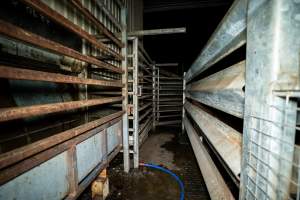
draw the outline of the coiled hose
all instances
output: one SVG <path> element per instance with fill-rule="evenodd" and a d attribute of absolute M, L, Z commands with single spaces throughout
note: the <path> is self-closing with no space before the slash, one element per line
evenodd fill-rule
<path fill-rule="evenodd" d="M 138 165 L 151 168 L 156 169 L 157 169 L 170 175 L 177 181 L 180 187 L 180 200 L 184 200 L 184 185 L 180 178 L 174 173 L 171 171 L 167 169 L 157 165 L 144 163 L 141 163 Z"/>

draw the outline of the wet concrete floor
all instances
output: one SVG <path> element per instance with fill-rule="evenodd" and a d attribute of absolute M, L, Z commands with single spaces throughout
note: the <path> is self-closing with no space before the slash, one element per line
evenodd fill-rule
<path fill-rule="evenodd" d="M 157 132 L 150 135 L 150 136 L 142 146 L 140 152 L 140 161 L 143 162 L 156 164 L 165 167 L 178 175 L 183 180 L 185 187 L 185 200 L 202 200 L 209 199 L 209 196 L 191 147 L 187 141 L 186 144 L 180 144 L 178 141 L 177 135 L 180 129 L 172 128 L 157 129 Z M 126 174 L 122 172 L 122 157 L 114 160 L 109 168 L 110 188 L 110 196 L 106 199 L 111 200 L 175 200 L 179 199 L 179 187 L 176 181 L 171 176 L 154 169 L 143 168 Z"/>

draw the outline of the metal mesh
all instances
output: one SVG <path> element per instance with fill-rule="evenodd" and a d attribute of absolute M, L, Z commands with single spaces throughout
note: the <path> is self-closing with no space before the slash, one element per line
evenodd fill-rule
<path fill-rule="evenodd" d="M 295 144 L 296 132 L 300 130 L 300 129 L 296 124 L 296 119 L 300 111 L 295 100 L 299 100 L 295 92 L 291 94 L 287 94 L 282 97 L 275 96 L 275 102 L 280 102 L 283 104 L 273 105 L 267 105 L 269 116 L 265 118 L 251 115 L 249 117 L 248 137 L 246 141 L 247 145 L 244 149 L 246 157 L 244 165 L 245 165 L 247 172 L 245 183 L 245 195 L 246 199 L 299 199 L 299 154 L 300 147 Z"/>

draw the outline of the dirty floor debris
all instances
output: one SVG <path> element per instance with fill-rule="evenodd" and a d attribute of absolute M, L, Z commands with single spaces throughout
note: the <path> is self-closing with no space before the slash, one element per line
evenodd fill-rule
<path fill-rule="evenodd" d="M 185 198 L 187 200 L 209 199 L 209 195 L 206 188 L 198 166 L 190 146 L 179 144 L 176 135 L 180 130 L 172 128 L 158 129 L 156 133 L 150 135 L 150 136 L 142 146 L 140 152 L 140 160 L 143 162 L 157 164 L 163 166 L 176 173 L 184 181 L 186 193 Z M 156 170 L 150 169 L 143 169 L 138 171 L 134 171 L 127 175 L 123 173 L 121 163 L 111 163 L 110 174 L 111 194 L 108 199 L 111 200 L 174 200 L 179 199 L 179 189 L 176 181 L 168 175 Z"/>
<path fill-rule="evenodd" d="M 177 174 L 183 180 L 185 187 L 185 200 L 203 200 L 210 199 L 203 179 L 190 145 L 186 144 L 179 144 L 176 135 L 180 130 L 172 128 L 161 129 L 151 135 L 142 146 L 140 150 L 140 162 L 151 163 L 163 166 Z M 154 169 L 143 168 L 138 170 L 134 170 L 127 174 L 123 172 L 122 159 L 122 154 L 119 154 L 110 165 L 108 172 L 109 173 L 110 189 L 110 194 L 106 200 L 175 200 L 179 199 L 179 188 L 177 182 L 170 176 Z"/>

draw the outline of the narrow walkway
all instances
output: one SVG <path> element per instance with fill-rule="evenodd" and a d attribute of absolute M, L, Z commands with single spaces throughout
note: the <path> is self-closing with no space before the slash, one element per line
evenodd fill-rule
<path fill-rule="evenodd" d="M 140 151 L 140 156 L 141 162 L 157 164 L 166 167 L 181 177 L 184 182 L 186 191 L 185 200 L 202 200 L 209 199 L 209 195 L 205 186 L 202 176 L 191 148 L 189 144 L 184 145 L 177 143 L 176 134 L 181 130 L 173 128 L 165 128 L 159 130 L 150 136 L 143 145 Z M 118 157 L 110 166 L 109 171 L 111 193 L 108 200 L 175 200 L 179 199 L 179 189 L 176 181 L 174 181 L 170 176 L 156 170 L 148 169 L 142 169 L 134 171 L 128 174 L 122 173 L 122 157 Z"/>

